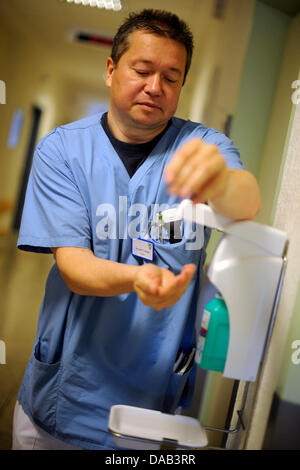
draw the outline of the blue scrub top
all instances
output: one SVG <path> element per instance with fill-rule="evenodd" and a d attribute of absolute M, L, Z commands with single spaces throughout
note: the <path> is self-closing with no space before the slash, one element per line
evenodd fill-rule
<path fill-rule="evenodd" d="M 24 410 L 34 422 L 56 438 L 87 449 L 117 449 L 108 430 L 108 418 L 111 405 L 124 404 L 159 410 L 167 412 L 174 409 L 183 378 L 172 372 L 178 348 L 191 349 L 195 341 L 193 327 L 187 332 L 187 325 L 193 325 L 209 233 L 206 228 L 203 249 L 186 250 L 187 236 L 176 244 L 164 243 L 154 239 L 154 263 L 179 274 L 184 264 L 195 263 L 198 268 L 186 292 L 174 306 L 158 312 L 142 303 L 135 292 L 111 297 L 81 296 L 70 291 L 63 280 L 55 262 L 49 274 L 39 317 L 37 332 L 31 357 L 26 370 L 18 398 Z M 146 160 L 130 178 L 122 162 L 112 146 L 100 123 L 101 113 L 55 129 L 40 141 L 37 147 L 29 180 L 18 242 L 19 249 L 38 252 L 51 253 L 50 247 L 72 246 L 91 249 L 96 257 L 136 266 L 147 261 L 132 255 L 128 229 L 136 225 L 138 208 L 148 208 L 148 223 L 152 218 L 151 207 L 164 204 L 171 207 L 182 202 L 178 197 L 169 195 L 163 176 L 164 168 L 175 152 L 186 140 L 196 137 L 217 145 L 231 168 L 243 168 L 238 151 L 230 139 L 213 129 L 209 129 L 200 124 L 174 118 L 171 125 Z M 136 227 L 142 236 L 144 228 Z M 115 213 L 111 213 L 110 207 L 116 208 Z"/>

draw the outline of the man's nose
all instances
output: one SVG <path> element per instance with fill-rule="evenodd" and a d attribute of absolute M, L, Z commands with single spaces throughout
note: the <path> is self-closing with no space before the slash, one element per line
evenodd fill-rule
<path fill-rule="evenodd" d="M 148 77 L 147 76 L 147 81 L 145 87 L 145 92 L 151 95 L 159 96 L 160 95 L 162 91 L 161 82 L 161 78 L 160 74 L 156 73 L 158 74 L 153 74 Z"/>

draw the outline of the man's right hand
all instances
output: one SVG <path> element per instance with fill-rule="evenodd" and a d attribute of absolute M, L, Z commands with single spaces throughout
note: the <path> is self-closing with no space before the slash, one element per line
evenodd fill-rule
<path fill-rule="evenodd" d="M 155 310 L 159 310 L 173 306 L 180 298 L 184 293 L 192 279 L 195 272 L 196 266 L 193 264 L 184 265 L 180 274 L 175 275 L 170 271 L 164 268 L 159 267 L 153 264 L 145 264 L 139 268 L 134 284 L 134 290 L 140 298 L 143 304 L 153 307 Z"/>
<path fill-rule="evenodd" d="M 77 294 L 89 296 L 112 296 L 135 291 L 143 303 L 152 307 L 156 310 L 160 310 L 167 307 L 170 307 L 176 303 L 184 293 L 194 274 L 196 266 L 192 264 L 185 265 L 180 274 L 175 275 L 170 271 L 152 264 L 148 263 L 141 266 L 134 266 L 102 259 L 95 256 L 91 250 L 82 248 L 72 247 L 62 247 L 58 248 L 52 248 L 60 272 L 69 289 Z"/>

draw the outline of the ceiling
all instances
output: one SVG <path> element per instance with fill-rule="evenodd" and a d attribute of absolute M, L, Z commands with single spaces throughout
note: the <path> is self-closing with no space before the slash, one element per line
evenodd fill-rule
<path fill-rule="evenodd" d="M 46 53 L 54 57 L 56 64 L 64 69 L 65 75 L 78 81 L 99 84 L 99 78 L 103 81 L 106 59 L 110 51 L 108 47 L 76 43 L 70 40 L 71 32 L 78 29 L 109 36 L 113 36 L 124 19 L 130 11 L 138 11 L 144 8 L 162 8 L 162 0 L 122 0 L 123 10 L 115 11 L 95 8 L 66 2 L 62 0 L 12 0 L 6 1 L 0 0 L 0 20 L 20 31 L 25 35 L 31 37 L 45 48 Z M 163 0 L 163 9 L 171 11 L 177 14 L 192 26 L 195 21 L 195 10 L 204 0 Z M 196 28 L 192 28 L 197 32 L 201 21 L 198 17 Z"/>
<path fill-rule="evenodd" d="M 108 47 L 76 43 L 69 40 L 73 29 L 87 31 L 112 37 L 129 12 L 138 11 L 144 8 L 161 8 L 174 12 L 189 24 L 194 34 L 196 49 L 203 41 L 202 35 L 205 30 L 212 12 L 208 0 L 162 0 L 122 0 L 123 8 L 119 11 L 114 11 L 89 7 L 72 3 L 68 3 L 63 0 L 0 0 L 0 28 L 2 22 L 18 31 L 23 35 L 32 38 L 37 43 L 43 46 L 45 53 L 55 64 L 55 68 L 61 70 L 66 78 L 79 86 L 88 86 L 98 90 L 100 85 L 105 90 L 103 77 L 105 72 L 106 59 L 110 51 Z M 260 0 L 291 15 L 300 11 L 300 0 Z M 190 75 L 192 75 L 193 65 Z"/>

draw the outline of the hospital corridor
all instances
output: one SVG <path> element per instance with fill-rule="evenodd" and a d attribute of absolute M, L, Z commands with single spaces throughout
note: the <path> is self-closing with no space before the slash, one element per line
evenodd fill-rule
<path fill-rule="evenodd" d="M 76 449 L 115 451 L 113 459 L 127 450 L 184 450 L 193 461 L 204 450 L 300 450 L 300 441 L 300 31 L 300 0 L 59 0 L 0 0 L 0 451 Z M 199 152 L 199 161 L 217 161 L 227 179 L 208 178 L 199 191 L 202 173 L 188 164 Z M 236 175 L 241 175 L 238 197 L 233 197 L 235 209 L 224 209 L 229 191 L 213 189 L 213 184 L 233 184 Z M 29 421 L 23 443 L 16 427 Z M 16 402 L 22 410 L 23 423 L 17 423 Z M 172 292 L 167 300 L 167 286 L 175 286 Z M 35 438 L 26 437 L 30 426 Z"/>

